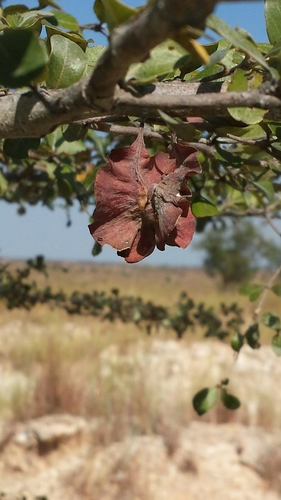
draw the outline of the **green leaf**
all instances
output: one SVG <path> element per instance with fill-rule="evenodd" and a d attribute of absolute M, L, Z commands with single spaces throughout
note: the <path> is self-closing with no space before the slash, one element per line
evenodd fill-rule
<path fill-rule="evenodd" d="M 195 127 L 191 124 L 186 122 L 183 122 L 180 118 L 176 118 L 172 117 L 158 109 L 158 112 L 161 117 L 172 130 L 176 133 L 177 137 L 182 139 L 187 142 L 191 142 L 195 139 L 196 131 Z"/>
<path fill-rule="evenodd" d="M 269 40 L 274 45 L 281 37 L 281 0 L 265 0 L 265 14 L 266 28 Z"/>
<path fill-rule="evenodd" d="M 63 11 L 51 9 L 53 10 L 49 11 L 53 14 L 57 21 L 59 26 L 70 31 L 80 31 L 79 24 L 75 17 Z"/>
<path fill-rule="evenodd" d="M 104 53 L 105 47 L 100 45 L 96 45 L 92 47 L 87 47 L 85 52 L 87 59 L 88 64 L 85 73 L 85 75 L 90 74 L 93 70 L 102 54 Z"/>
<path fill-rule="evenodd" d="M 95 178 L 98 170 L 98 167 L 95 167 L 92 172 L 89 173 L 82 182 L 83 185 L 86 190 L 92 189 L 94 185 Z"/>
<path fill-rule="evenodd" d="M 42 23 L 45 27 L 47 33 L 48 39 L 52 39 L 50 38 L 55 35 L 59 35 L 64 37 L 80 46 L 83 51 L 85 51 L 89 41 L 85 40 L 79 33 L 75 32 L 66 32 L 59 28 L 50 24 L 47 20 L 43 20 Z"/>
<path fill-rule="evenodd" d="M 269 202 L 273 202 L 275 198 L 274 187 L 272 183 L 272 181 L 268 180 L 263 180 L 265 181 L 253 182 L 252 181 L 252 185 L 266 197 L 269 201 Z"/>
<path fill-rule="evenodd" d="M 16 5 L 11 5 L 4 8 L 3 11 L 3 17 L 5 17 L 5 18 L 9 15 L 18 14 L 23 13 L 28 11 L 28 7 L 26 5 L 22 4 L 14 4 Z"/>
<path fill-rule="evenodd" d="M 67 177 L 68 176 L 62 176 L 57 179 L 58 190 L 59 196 L 63 197 L 61 198 L 69 199 L 73 193 L 73 188 L 71 184 L 71 183 Z"/>
<path fill-rule="evenodd" d="M 65 88 L 80 80 L 84 73 L 87 66 L 87 58 L 84 52 L 79 45 L 65 37 L 60 35 L 55 35 L 50 38 L 51 50 L 48 66 L 48 76 L 46 80 L 47 86 L 51 88 Z"/>
<path fill-rule="evenodd" d="M 247 124 L 250 125 L 259 123 L 263 118 L 267 111 L 262 109 L 255 108 L 239 107 L 233 108 L 228 108 L 228 111 L 233 118 L 238 121 L 242 121 Z M 228 86 L 228 91 L 233 92 L 240 92 L 248 90 L 248 80 L 246 76 L 245 71 L 241 69 L 237 69 L 232 76 L 231 81 Z"/>
<path fill-rule="evenodd" d="M 272 292 L 276 294 L 276 295 L 281 297 L 281 284 L 276 284 L 271 287 Z"/>
<path fill-rule="evenodd" d="M 259 337 L 260 339 L 259 327 L 258 323 L 254 323 L 254 324 L 250 326 L 247 330 L 245 334 L 245 337 L 249 346 L 253 349 L 257 349 L 260 348 Z"/>
<path fill-rule="evenodd" d="M 234 410 L 238 409 L 241 405 L 241 404 L 238 398 L 228 393 L 226 389 L 224 388 L 222 388 L 220 398 L 222 403 L 227 409 Z"/>
<path fill-rule="evenodd" d="M 277 334 L 272 337 L 272 341 L 271 346 L 272 344 L 272 349 L 276 356 L 280 357 L 281 355 L 281 338 L 279 334 Z"/>
<path fill-rule="evenodd" d="M 241 121 L 248 125 L 261 123 L 260 122 L 263 120 L 264 116 L 267 112 L 267 110 L 257 108 L 239 107 L 234 107 L 232 108 L 227 108 L 230 115 L 237 121 Z"/>
<path fill-rule="evenodd" d="M 8 186 L 8 182 L 6 178 L 4 176 L 1 170 L 0 171 L 0 196 L 5 193 L 6 190 Z"/>
<path fill-rule="evenodd" d="M 87 133 L 87 128 L 81 125 L 77 124 L 71 124 L 66 127 L 62 134 L 65 141 L 70 142 L 78 141 L 85 138 L 85 137 Z"/>
<path fill-rule="evenodd" d="M 277 330 L 281 330 L 281 325 L 280 318 L 277 316 L 269 312 L 265 312 L 267 313 L 262 314 L 261 321 L 268 327 Z"/>
<path fill-rule="evenodd" d="M 194 409 L 197 413 L 200 416 L 204 414 L 212 408 L 214 407 L 217 402 L 218 398 L 218 389 L 215 387 L 211 387 L 209 388 L 205 388 L 196 393 L 194 397 L 193 398 L 193 405 Z"/>
<path fill-rule="evenodd" d="M 28 10 L 21 13 L 16 13 L 5 16 L 7 21 L 11 27 L 24 28 L 26 29 L 31 28 L 36 29 L 40 34 L 41 28 L 41 23 L 43 19 L 49 19 L 54 16 L 49 12 L 45 12 L 41 10 Z"/>
<path fill-rule="evenodd" d="M 102 246 L 97 242 L 96 241 L 93 247 L 92 252 L 91 252 L 94 257 L 98 256 L 102 251 Z"/>
<path fill-rule="evenodd" d="M 47 53 L 44 45 L 39 42 L 38 38 L 32 31 L 21 29 L 15 30 L 7 30 L 2 33 L 0 37 L 0 84 L 6 87 L 10 87 L 15 88 L 29 85 L 35 78 L 38 78 L 46 66 L 47 60 Z"/>
<path fill-rule="evenodd" d="M 248 90 L 248 81 L 244 70 L 241 69 L 237 69 L 233 74 L 230 82 L 228 85 L 228 90 L 231 91 L 243 91 Z"/>
<path fill-rule="evenodd" d="M 158 78 L 163 77 L 163 78 L 170 73 L 175 72 L 175 67 L 182 56 L 188 53 L 186 50 L 173 40 L 167 40 L 160 44 L 150 51 L 150 57 L 142 63 L 131 64 L 126 76 L 126 81 L 134 80 L 134 83 L 143 84 L 153 82 Z"/>
<path fill-rule="evenodd" d="M 266 69 L 271 72 L 271 69 L 266 62 L 262 54 L 256 45 L 248 38 L 240 32 L 235 30 L 228 25 L 222 20 L 213 14 L 211 14 L 207 19 L 206 26 L 211 29 L 224 38 L 235 47 L 240 49 Z"/>
<path fill-rule="evenodd" d="M 231 346 L 234 351 L 239 352 L 243 346 L 244 340 L 244 336 L 242 335 L 238 332 L 237 332 L 232 336 L 231 341 Z"/>
<path fill-rule="evenodd" d="M 72 142 L 64 141 L 59 144 L 56 149 L 56 154 L 60 154 L 64 153 L 71 156 L 83 151 L 87 151 L 87 146 L 83 140 L 73 140 Z"/>
<path fill-rule="evenodd" d="M 264 288 L 264 286 L 263 285 L 255 284 L 246 284 L 239 289 L 239 292 L 241 295 L 248 296 L 250 301 L 253 302 L 258 299 Z"/>
<path fill-rule="evenodd" d="M 40 144 L 40 138 L 26 138 L 24 139 L 7 139 L 4 141 L 3 150 L 6 155 L 12 158 L 17 159 L 23 159 L 28 157 L 28 152 L 30 149 L 37 150 Z"/>
<path fill-rule="evenodd" d="M 95 0 L 94 7 L 94 11 L 99 20 L 103 23 L 107 23 L 109 31 L 111 31 L 117 26 L 122 23 L 126 22 L 132 15 L 136 14 L 137 10 L 133 8 L 128 6 L 117 0 Z"/>
<path fill-rule="evenodd" d="M 265 130 L 261 126 L 257 124 L 247 126 L 243 127 L 225 127 L 220 129 L 220 127 L 218 130 L 222 135 L 227 133 L 240 137 L 252 139 L 264 139 L 266 138 L 266 134 Z M 236 154 L 236 161 L 239 159 Z"/>
<path fill-rule="evenodd" d="M 192 211 L 193 215 L 197 218 L 213 216 L 218 214 L 219 212 L 216 206 L 214 205 L 208 200 L 200 196 L 199 198 L 195 198 L 195 199 L 192 203 Z"/>

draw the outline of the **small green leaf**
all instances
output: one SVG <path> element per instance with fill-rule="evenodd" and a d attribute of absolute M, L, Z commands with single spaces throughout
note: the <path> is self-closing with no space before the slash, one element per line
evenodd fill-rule
<path fill-rule="evenodd" d="M 5 17 L 5 19 L 8 15 L 19 14 L 20 14 L 28 11 L 28 7 L 23 4 L 14 4 L 16 5 L 11 5 L 4 8 L 3 11 L 3 17 Z"/>
<path fill-rule="evenodd" d="M 78 44 L 61 35 L 55 35 L 50 38 L 51 50 L 48 66 L 48 76 L 46 80 L 47 86 L 51 88 L 65 88 L 80 80 L 84 73 L 87 66 L 87 58 L 84 52 Z"/>
<path fill-rule="evenodd" d="M 222 403 L 227 409 L 234 410 L 238 409 L 241 405 L 241 404 L 238 398 L 228 393 L 226 389 L 224 388 L 222 388 L 220 398 Z"/>
<path fill-rule="evenodd" d="M 228 108 L 228 111 L 231 116 L 237 121 L 241 121 L 248 125 L 260 123 L 263 119 L 265 114 L 267 113 L 267 110 L 257 108 L 239 107 L 235 107 L 231 108 Z"/>
<path fill-rule="evenodd" d="M 187 54 L 187 51 L 179 44 L 172 40 L 167 40 L 160 44 L 150 51 L 150 57 L 141 63 L 132 64 L 129 69 L 126 76 L 126 81 L 134 80 L 134 83 L 143 84 L 153 82 L 158 78 L 166 76 L 167 74 L 175 72 L 175 67 L 182 56 Z"/>
<path fill-rule="evenodd" d="M 281 4 L 280 0 L 265 0 L 265 14 L 266 28 L 269 40 L 273 45 L 281 38 L 280 34 L 281 18 Z"/>
<path fill-rule="evenodd" d="M 264 139 L 266 138 L 266 134 L 265 130 L 261 126 L 257 124 L 247 126 L 243 127 L 226 127 L 219 129 L 218 129 L 221 135 L 228 133 L 236 136 L 251 139 Z"/>
<path fill-rule="evenodd" d="M 266 197 L 269 201 L 269 202 L 273 202 L 275 198 L 275 196 L 273 184 L 271 180 L 263 180 L 265 181 L 253 182 L 252 181 L 252 185 Z"/>
<path fill-rule="evenodd" d="M 0 39 L 0 84 L 6 87 L 10 87 L 15 88 L 30 85 L 30 83 L 42 73 L 46 65 L 47 57 L 45 46 L 41 44 L 33 31 L 22 29 L 15 30 L 6 30 L 1 34 Z"/>
<path fill-rule="evenodd" d="M 95 0 L 94 7 L 94 11 L 99 20 L 103 23 L 107 23 L 109 31 L 111 31 L 117 26 L 122 23 L 126 22 L 132 15 L 136 14 L 137 10 L 133 8 L 128 6 L 117 0 Z"/>
<path fill-rule="evenodd" d="M 8 186 L 8 182 L 6 178 L 4 176 L 1 170 L 0 171 L 0 196 L 4 193 L 5 193 L 6 190 Z"/>
<path fill-rule="evenodd" d="M 200 196 L 199 198 L 195 199 L 192 203 L 192 211 L 193 215 L 197 218 L 213 216 L 218 214 L 219 212 L 216 206 L 214 205 L 208 200 Z"/>
<path fill-rule="evenodd" d="M 71 184 L 66 176 L 62 176 L 57 179 L 58 190 L 59 196 L 63 197 L 61 198 L 69 199 L 73 193 L 73 189 Z"/>
<path fill-rule="evenodd" d="M 89 41 L 85 40 L 79 33 L 75 32 L 67 32 L 51 24 L 47 20 L 43 20 L 42 23 L 45 27 L 47 34 L 48 39 L 50 40 L 52 36 L 58 35 L 62 36 L 75 43 L 84 51 L 85 51 Z"/>
<path fill-rule="evenodd" d="M 245 337 L 249 346 L 253 349 L 258 349 L 260 348 L 259 337 L 260 339 L 259 327 L 258 323 L 254 323 L 254 324 L 250 326 L 247 330 L 245 334 Z"/>
<path fill-rule="evenodd" d="M 79 24 L 75 17 L 63 11 L 57 10 L 52 9 L 50 12 L 52 13 L 57 20 L 59 26 L 69 31 L 80 31 Z"/>
<path fill-rule="evenodd" d="M 276 356 L 280 357 L 281 355 L 281 338 L 279 334 L 277 334 L 272 337 L 272 349 Z"/>
<path fill-rule="evenodd" d="M 98 169 L 98 167 L 94 167 L 94 168 L 85 178 L 82 182 L 83 185 L 86 190 L 88 190 L 91 188 L 93 188 L 95 179 Z"/>
<path fill-rule="evenodd" d="M 87 151 L 87 147 L 84 141 L 85 140 L 74 140 L 71 142 L 69 142 L 65 140 L 66 141 L 61 142 L 57 147 L 57 154 L 66 153 L 64 154 L 71 155 L 71 156 L 83 151 Z"/>
<path fill-rule="evenodd" d="M 258 124 L 263 118 L 267 111 L 262 109 L 255 108 L 239 107 L 228 108 L 228 112 L 234 119 L 238 121 L 242 121 L 248 125 Z M 228 86 L 228 91 L 240 92 L 248 90 L 248 80 L 245 73 L 242 69 L 237 69 L 232 76 L 231 81 Z"/>
<path fill-rule="evenodd" d="M 232 92 L 233 91 L 246 91 L 248 88 L 248 81 L 244 70 L 240 69 L 237 69 L 233 74 L 231 78 L 231 80 L 228 86 L 228 90 Z"/>
<path fill-rule="evenodd" d="M 264 286 L 263 285 L 255 284 L 246 284 L 239 289 L 239 292 L 241 295 L 248 296 L 250 301 L 253 302 L 258 299 L 264 288 Z"/>
<path fill-rule="evenodd" d="M 244 340 L 244 336 L 242 335 L 238 332 L 237 332 L 232 336 L 231 341 L 231 346 L 234 351 L 239 352 L 243 346 Z"/>
<path fill-rule="evenodd" d="M 37 150 L 40 144 L 40 138 L 26 138 L 24 139 L 7 139 L 4 141 L 3 150 L 6 155 L 12 158 L 17 159 L 23 159 L 28 157 L 28 152 L 30 149 Z"/>
<path fill-rule="evenodd" d="M 85 136 L 87 133 L 87 128 L 81 125 L 77 124 L 71 124 L 67 126 L 67 127 L 63 132 L 62 134 L 65 141 L 70 142 L 78 141 L 85 138 Z"/>
<path fill-rule="evenodd" d="M 277 316 L 269 312 L 267 312 L 261 315 L 263 316 L 261 317 L 262 321 L 267 327 L 272 328 L 276 330 L 281 330 L 281 325 L 280 318 Z"/>
<path fill-rule="evenodd" d="M 214 407 L 217 402 L 218 398 L 218 389 L 215 387 L 211 387 L 209 388 L 205 388 L 196 393 L 194 397 L 193 398 L 193 406 L 198 415 L 202 415 Z"/>
<path fill-rule="evenodd" d="M 90 74 L 93 70 L 102 54 L 104 53 L 105 47 L 100 45 L 96 45 L 91 47 L 87 47 L 85 52 L 87 59 L 88 64 L 85 73 L 85 75 Z"/>
<path fill-rule="evenodd" d="M 196 131 L 195 127 L 190 123 L 185 122 L 180 119 L 181 118 L 176 118 L 172 117 L 158 109 L 158 112 L 162 118 L 171 129 L 176 133 L 177 137 L 182 139 L 187 142 L 191 142 L 195 139 Z"/>
<path fill-rule="evenodd" d="M 276 284 L 271 287 L 272 292 L 276 294 L 277 296 L 281 296 L 281 284 Z"/>
<path fill-rule="evenodd" d="M 97 242 L 96 241 L 93 247 L 92 252 L 91 252 L 94 257 L 98 256 L 102 251 L 102 246 Z"/>
<path fill-rule="evenodd" d="M 224 38 L 235 47 L 240 49 L 257 62 L 265 68 L 271 72 L 271 69 L 266 62 L 261 52 L 255 44 L 250 39 L 240 32 L 232 28 L 228 25 L 224 21 L 213 14 L 207 17 L 207 27 L 211 29 Z"/>

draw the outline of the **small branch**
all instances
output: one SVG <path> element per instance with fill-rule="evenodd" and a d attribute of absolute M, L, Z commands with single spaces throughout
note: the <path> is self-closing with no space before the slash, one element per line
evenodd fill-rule
<path fill-rule="evenodd" d="M 194 0 L 155 0 L 151 5 L 130 18 L 128 22 L 119 26 L 112 32 L 109 46 L 102 55 L 95 68 L 85 91 L 89 102 L 93 102 L 98 98 L 99 100 L 112 98 L 116 84 L 125 78 L 128 69 L 131 64 L 143 61 L 149 57 L 149 52 L 157 45 L 174 36 L 180 28 L 188 25 L 198 29 L 204 29 L 207 16 L 212 12 L 218 0 L 201 0 L 199 9 L 194 3 Z M 109 103 L 105 103 L 106 107 Z"/>
<path fill-rule="evenodd" d="M 265 211 L 263 208 L 259 209 L 249 209 L 237 211 L 235 211 L 232 209 L 228 210 L 227 206 L 225 207 L 223 206 L 219 208 L 221 208 L 225 210 L 225 211 L 219 214 L 219 217 L 225 217 L 238 218 L 247 216 L 252 217 L 258 217 L 265 218 Z M 281 220 L 281 215 L 279 214 L 275 214 L 277 215 L 272 216 L 272 218 L 277 220 Z"/>
<path fill-rule="evenodd" d="M 177 82 L 161 83 L 155 84 L 153 92 L 142 97 L 135 97 L 121 89 L 116 89 L 109 109 L 102 109 L 98 106 L 90 106 L 84 96 L 83 89 L 87 84 L 85 80 L 66 89 L 48 91 L 45 97 L 48 103 L 48 107 L 32 92 L 22 94 L 15 92 L 0 98 L 0 138 L 40 137 L 48 134 L 58 126 L 92 118 L 106 116 L 110 113 L 116 116 L 140 116 L 144 121 L 148 120 L 159 119 L 158 108 L 173 116 L 185 117 L 192 116 L 199 116 L 206 118 L 214 116 L 219 117 L 229 117 L 227 107 L 256 107 L 268 110 L 266 118 L 281 120 L 281 100 L 274 96 L 260 94 L 257 90 L 242 92 L 226 92 L 225 86 L 217 83 L 207 84 Z"/>
<path fill-rule="evenodd" d="M 261 141 L 250 139 L 246 139 L 242 137 L 236 136 L 230 133 L 226 133 L 222 135 L 220 135 L 221 140 L 222 139 L 225 137 L 226 138 L 231 139 L 235 142 L 233 143 L 240 143 L 250 145 L 258 145 L 260 148 L 260 143 Z"/>
<path fill-rule="evenodd" d="M 253 315 L 254 321 L 256 321 L 258 317 L 258 316 L 262 310 L 268 294 L 275 281 L 281 272 L 281 266 L 280 266 L 269 280 L 267 284 L 265 286 L 260 298 L 259 302 L 255 310 Z"/>
<path fill-rule="evenodd" d="M 241 92 L 227 92 L 227 84 L 220 82 L 193 83 L 177 81 L 152 85 L 143 89 L 149 92 L 141 97 L 137 97 L 118 87 L 118 83 L 124 79 L 130 65 L 135 62 L 142 62 L 148 57 L 150 50 L 158 44 L 175 35 L 179 29 L 187 25 L 197 29 L 204 28 L 206 18 L 213 10 L 218 0 L 201 0 L 199 9 L 194 0 L 155 0 L 150 6 L 140 11 L 126 23 L 119 26 L 112 32 L 108 46 L 102 55 L 93 71 L 92 75 L 65 89 L 23 93 L 15 92 L 0 97 L 0 138 L 42 137 L 54 130 L 57 126 L 91 118 L 113 114 L 120 117 L 133 115 L 145 120 L 159 119 L 158 108 L 174 116 L 185 117 L 189 116 L 212 117 L 230 117 L 227 108 L 234 107 L 254 107 L 267 110 L 266 119 L 281 120 L 281 100 L 276 96 L 263 94 L 257 90 Z"/>
<path fill-rule="evenodd" d="M 281 237 L 281 232 L 274 223 L 271 216 L 269 214 L 269 210 L 267 207 L 265 210 L 265 216 L 269 224 L 275 232 L 275 233 Z"/>
<path fill-rule="evenodd" d="M 82 123 L 86 125 L 91 129 L 102 131 L 111 133 L 116 134 L 134 136 L 138 136 L 138 128 L 133 126 L 112 125 L 107 123 L 101 123 L 103 122 L 96 123 L 94 119 Z M 165 142 L 165 138 L 159 133 L 153 131 L 147 128 L 145 128 L 143 132 L 144 137 L 162 142 Z"/>

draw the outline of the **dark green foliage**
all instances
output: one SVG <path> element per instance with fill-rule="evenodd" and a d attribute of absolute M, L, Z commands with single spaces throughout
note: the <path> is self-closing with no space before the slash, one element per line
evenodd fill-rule
<path fill-rule="evenodd" d="M 90 315 L 112 322 L 119 320 L 125 323 L 134 323 L 143 328 L 150 334 L 153 330 L 157 331 L 160 326 L 171 329 L 179 339 L 188 331 L 194 331 L 195 327 L 200 327 L 205 337 L 215 337 L 222 340 L 229 335 L 233 335 L 239 327 L 243 324 L 242 311 L 235 303 L 228 305 L 222 303 L 216 312 L 213 307 L 208 307 L 202 303 L 197 304 L 184 293 L 181 293 L 177 302 L 169 307 L 157 305 L 150 301 L 146 302 L 140 297 L 128 296 L 121 296 L 118 289 L 114 289 L 109 293 L 94 291 L 90 293 L 77 290 L 69 294 L 64 292 L 54 293 L 50 287 L 41 289 L 30 275 L 32 270 L 47 274 L 47 270 L 43 257 L 39 256 L 33 260 L 29 260 L 24 267 L 18 268 L 12 272 L 7 264 L 3 264 L 0 268 L 0 299 L 11 309 L 19 307 L 29 309 L 38 303 L 45 303 L 53 307 L 58 307 L 66 310 L 69 314 Z"/>
<path fill-rule="evenodd" d="M 227 391 L 227 386 L 230 380 L 226 379 L 221 381 L 221 383 L 214 387 L 205 388 L 197 392 L 193 398 L 193 407 L 199 416 L 201 416 L 214 407 L 220 398 L 220 400 L 224 407 L 230 410 L 235 410 L 239 408 L 241 404 L 238 398 Z"/>
<path fill-rule="evenodd" d="M 218 398 L 219 392 L 217 387 L 211 387 L 209 388 L 205 388 L 201 390 L 194 396 L 193 401 L 193 406 L 198 415 L 201 416 L 211 409 L 216 405 Z"/>

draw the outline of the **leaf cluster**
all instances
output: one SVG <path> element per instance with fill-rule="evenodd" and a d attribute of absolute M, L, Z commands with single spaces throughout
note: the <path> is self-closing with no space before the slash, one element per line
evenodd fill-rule
<path fill-rule="evenodd" d="M 27 261 L 25 266 L 11 270 L 7 264 L 3 264 L 0 269 L 0 298 L 9 309 L 18 308 L 30 309 L 37 304 L 45 303 L 52 307 L 57 307 L 66 310 L 69 314 L 88 315 L 112 322 L 119 320 L 125 323 L 133 323 L 146 330 L 149 334 L 161 327 L 172 330 L 179 339 L 188 331 L 193 332 L 198 326 L 202 331 L 204 337 L 213 337 L 222 340 L 229 335 L 233 334 L 243 323 L 243 311 L 234 303 L 229 306 L 222 303 L 217 311 L 212 307 L 208 307 L 202 302 L 196 303 L 183 292 L 179 296 L 178 300 L 172 306 L 167 307 L 155 304 L 151 301 L 146 302 L 141 297 L 127 296 L 121 296 L 118 289 L 114 289 L 108 294 L 94 290 L 90 293 L 77 290 L 69 294 L 65 291 L 55 292 L 48 286 L 40 289 L 32 274 L 32 270 L 46 274 L 48 273 L 43 256 Z"/>

